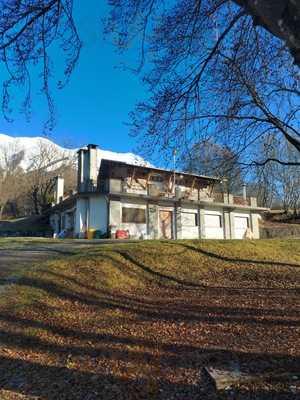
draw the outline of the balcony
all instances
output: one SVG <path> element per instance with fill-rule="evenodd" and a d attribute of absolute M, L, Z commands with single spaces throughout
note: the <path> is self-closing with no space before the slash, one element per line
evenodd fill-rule
<path fill-rule="evenodd" d="M 144 186 L 135 184 L 130 186 L 126 182 L 119 179 L 107 179 L 100 182 L 99 189 L 100 193 L 121 194 L 131 195 L 134 197 L 148 197 L 164 200 L 178 200 L 190 202 L 198 202 L 222 204 L 245 207 L 257 207 L 257 202 L 255 197 L 249 197 L 245 198 L 241 196 L 233 196 L 235 195 L 219 192 L 211 192 L 210 188 L 196 189 L 177 185 L 175 190 L 169 191 L 165 190 L 165 184 L 150 183 Z"/>

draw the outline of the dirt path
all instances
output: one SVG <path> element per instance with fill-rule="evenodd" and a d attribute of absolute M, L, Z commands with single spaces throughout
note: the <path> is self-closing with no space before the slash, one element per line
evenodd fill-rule
<path fill-rule="evenodd" d="M 70 243 L 36 243 L 26 242 L 18 244 L 14 243 L 13 246 L 9 241 L 0 247 L 0 295 L 4 291 L 7 285 L 15 281 L 19 274 L 20 270 L 30 267 L 33 265 L 56 258 L 58 258 L 75 254 L 80 250 L 80 246 Z"/>
<path fill-rule="evenodd" d="M 13 239 L 0 244 L 0 286 L 5 285 L 9 282 L 13 281 L 21 269 L 46 261 L 57 258 L 61 258 L 67 256 L 71 256 L 77 254 L 82 250 L 92 246 L 97 246 L 114 243 L 114 241 L 108 240 L 95 240 L 91 241 L 83 240 L 67 240 L 59 242 L 57 241 L 38 241 L 32 240 L 20 241 Z"/>
<path fill-rule="evenodd" d="M 3 270 L 13 270 L 17 267 L 21 267 L 44 260 L 49 259 L 59 254 L 64 255 L 69 255 L 71 248 L 70 250 L 58 245 L 28 245 L 24 246 L 20 246 L 12 247 L 2 247 L 0 250 L 0 275 Z"/>

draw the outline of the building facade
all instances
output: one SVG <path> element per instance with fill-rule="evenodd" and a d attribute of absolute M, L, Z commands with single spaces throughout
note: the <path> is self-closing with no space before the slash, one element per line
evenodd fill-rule
<path fill-rule="evenodd" d="M 53 230 L 57 233 L 63 230 L 70 236 L 77 238 L 87 238 L 90 231 L 97 231 L 100 237 L 115 238 L 119 232 L 126 232 L 131 239 L 228 239 L 259 238 L 259 218 L 266 209 L 257 206 L 256 198 L 244 196 L 240 198 L 216 189 L 220 186 L 220 180 L 216 178 L 156 168 L 145 165 L 136 165 L 117 161 L 98 159 L 97 146 L 91 144 L 85 149 L 78 150 L 78 182 L 77 193 L 64 198 L 62 178 L 57 179 L 55 198 L 56 202 L 51 211 L 50 220 Z"/>

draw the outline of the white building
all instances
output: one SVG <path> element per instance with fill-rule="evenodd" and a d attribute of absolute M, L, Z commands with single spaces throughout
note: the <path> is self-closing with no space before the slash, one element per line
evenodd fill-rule
<path fill-rule="evenodd" d="M 155 168 L 150 166 L 130 164 L 124 161 L 98 160 L 97 145 L 89 145 L 84 149 L 80 149 L 78 153 L 78 183 L 77 194 L 64 198 L 62 177 L 57 179 L 56 192 L 55 196 L 56 202 L 51 211 L 50 220 L 53 230 L 58 233 L 62 230 L 67 231 L 70 236 L 77 238 L 85 238 L 96 231 L 96 236 L 113 238 L 126 232 L 130 238 L 143 239 L 196 239 L 200 238 L 215 239 L 226 239 L 259 238 L 259 217 L 266 209 L 257 206 L 256 198 L 238 197 L 228 193 L 221 193 L 216 191 L 216 187 L 221 181 L 217 178 Z"/>

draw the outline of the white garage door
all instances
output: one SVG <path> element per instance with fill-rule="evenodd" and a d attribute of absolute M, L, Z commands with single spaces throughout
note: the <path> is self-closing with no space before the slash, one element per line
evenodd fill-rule
<path fill-rule="evenodd" d="M 205 233 L 205 237 L 208 239 L 223 239 L 224 237 L 223 226 L 222 215 L 220 214 L 207 213 L 204 215 Z"/>
<path fill-rule="evenodd" d="M 235 216 L 234 220 L 235 230 L 235 238 L 238 239 L 243 239 L 245 236 L 247 229 L 249 226 L 249 217 L 247 216 Z"/>

